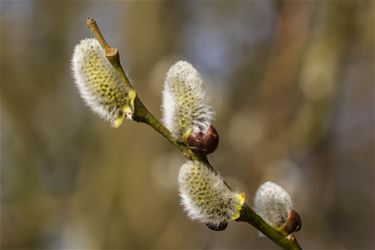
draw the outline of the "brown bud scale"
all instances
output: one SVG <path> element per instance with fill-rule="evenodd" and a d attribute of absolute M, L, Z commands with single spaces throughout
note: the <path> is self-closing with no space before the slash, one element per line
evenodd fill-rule
<path fill-rule="evenodd" d="M 296 210 L 291 210 L 288 215 L 287 223 L 286 224 L 285 229 L 288 234 L 295 232 L 297 232 L 301 229 L 302 225 L 302 223 L 301 219 L 299 215 Z"/>
<path fill-rule="evenodd" d="M 206 155 L 211 153 L 215 151 L 219 143 L 219 136 L 216 130 L 213 126 L 210 126 L 206 133 L 200 132 L 194 133 L 190 135 L 187 139 L 187 144 L 190 149 L 195 153 L 203 155 Z"/>
<path fill-rule="evenodd" d="M 208 228 L 214 231 L 222 231 L 226 229 L 228 225 L 228 223 L 226 222 L 221 222 L 221 223 L 217 225 L 215 224 L 208 223 L 206 224 Z"/>

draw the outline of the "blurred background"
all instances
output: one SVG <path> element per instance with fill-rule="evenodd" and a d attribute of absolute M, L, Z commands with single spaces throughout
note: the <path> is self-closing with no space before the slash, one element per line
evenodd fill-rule
<path fill-rule="evenodd" d="M 269 239 L 259 237 L 255 229 L 244 223 L 231 223 L 225 231 L 215 232 L 187 218 L 179 203 L 177 188 L 177 173 L 184 159 L 172 145 L 146 125 L 125 121 L 119 129 L 114 129 L 90 110 L 81 99 L 72 79 L 70 61 L 74 47 L 80 40 L 91 36 L 85 25 L 86 17 L 95 17 L 108 42 L 119 49 L 123 64 L 143 101 L 156 116 L 160 117 L 161 92 L 164 76 L 171 64 L 182 59 L 191 62 L 201 73 L 207 85 L 216 114 L 215 126 L 219 131 L 221 140 L 218 150 L 208 157 L 212 164 L 234 188 L 246 192 L 247 202 L 251 204 L 255 190 L 262 182 L 270 180 L 283 186 L 291 194 L 303 220 L 302 230 L 295 235 L 305 249 L 374 249 L 374 199 L 374 135 L 374 52 L 375 1 L 216 1 L 211 2 L 127 1 L 1 1 L 1 107 L 1 249 L 279 249 Z"/>

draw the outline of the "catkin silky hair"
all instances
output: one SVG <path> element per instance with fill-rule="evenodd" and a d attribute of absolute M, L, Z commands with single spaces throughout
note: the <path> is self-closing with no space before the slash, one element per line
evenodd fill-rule
<path fill-rule="evenodd" d="M 198 71 L 189 63 L 185 61 L 179 61 L 171 66 L 166 75 L 164 85 L 162 105 L 163 119 L 164 124 L 172 133 L 176 139 L 186 139 L 191 133 L 202 132 L 206 132 L 209 128 L 213 120 L 214 113 L 211 107 L 208 103 L 206 92 L 204 88 L 203 81 Z"/>
<path fill-rule="evenodd" d="M 178 180 L 179 186 L 179 191 L 182 205 L 190 218 L 201 222 L 213 225 L 218 225 L 237 219 L 240 215 L 240 211 L 244 201 L 244 194 L 231 190 L 224 181 L 221 176 L 204 163 L 196 161 L 187 161 L 180 169 Z"/>
<path fill-rule="evenodd" d="M 81 96 L 85 102 L 93 111 L 106 120 L 110 121 L 113 127 L 119 127 L 125 117 L 131 120 L 134 110 L 134 99 L 136 94 L 134 90 L 124 85 L 121 81 L 118 73 L 109 62 L 105 56 L 105 53 L 99 43 L 96 39 L 84 39 L 75 47 L 71 65 L 75 82 Z"/>

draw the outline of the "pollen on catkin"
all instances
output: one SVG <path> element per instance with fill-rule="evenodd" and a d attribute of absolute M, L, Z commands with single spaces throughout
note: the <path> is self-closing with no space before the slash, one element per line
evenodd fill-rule
<path fill-rule="evenodd" d="M 178 180 L 179 184 L 179 191 L 182 205 L 190 218 L 198 221 L 212 225 L 219 225 L 223 223 L 237 219 L 240 215 L 240 211 L 244 202 L 244 194 L 236 192 L 230 189 L 224 181 L 221 176 L 208 166 L 203 163 L 196 161 L 187 161 L 180 169 Z"/>
<path fill-rule="evenodd" d="M 209 128 L 213 120 L 214 113 L 211 107 L 208 103 L 207 97 L 202 78 L 197 70 L 189 63 L 185 61 L 179 61 L 171 66 L 166 75 L 163 93 L 162 108 L 164 125 L 171 131 L 173 136 L 177 139 L 181 139 L 185 140 L 191 133 L 202 132 L 206 132 Z"/>
<path fill-rule="evenodd" d="M 256 213 L 260 216 L 272 227 L 278 229 L 287 223 L 289 214 L 292 209 L 292 200 L 289 194 L 280 186 L 272 182 L 268 181 L 261 185 L 256 192 L 254 199 L 254 209 Z"/>
<path fill-rule="evenodd" d="M 81 96 L 89 107 L 96 113 L 106 120 L 110 121 L 113 127 L 119 127 L 125 117 L 131 120 L 134 110 L 134 101 L 136 94 L 134 90 L 121 82 L 119 74 L 110 63 L 105 56 L 105 52 L 96 39 L 84 39 L 75 47 L 71 64 L 74 77 Z"/>

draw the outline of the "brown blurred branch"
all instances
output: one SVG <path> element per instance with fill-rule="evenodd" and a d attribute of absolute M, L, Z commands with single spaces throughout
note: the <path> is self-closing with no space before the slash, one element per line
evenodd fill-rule
<path fill-rule="evenodd" d="M 135 121 L 144 123 L 150 126 L 172 143 L 183 153 L 184 157 L 190 160 L 198 160 L 210 166 L 210 165 L 206 156 L 201 156 L 193 152 L 184 144 L 176 140 L 172 137 L 171 133 L 144 105 L 137 94 L 135 101 L 135 110 L 133 118 Z M 270 226 L 245 203 L 241 210 L 240 217 L 235 221 L 241 221 L 249 223 L 282 248 L 292 250 L 301 249 L 293 235 L 286 236 Z M 101 33 L 98 26 L 93 18 L 87 18 L 87 26 L 99 42 L 105 51 L 108 60 L 113 65 L 120 75 L 122 80 L 127 87 L 131 87 L 129 79 L 121 65 L 117 49 L 110 46 L 108 44 Z"/>

